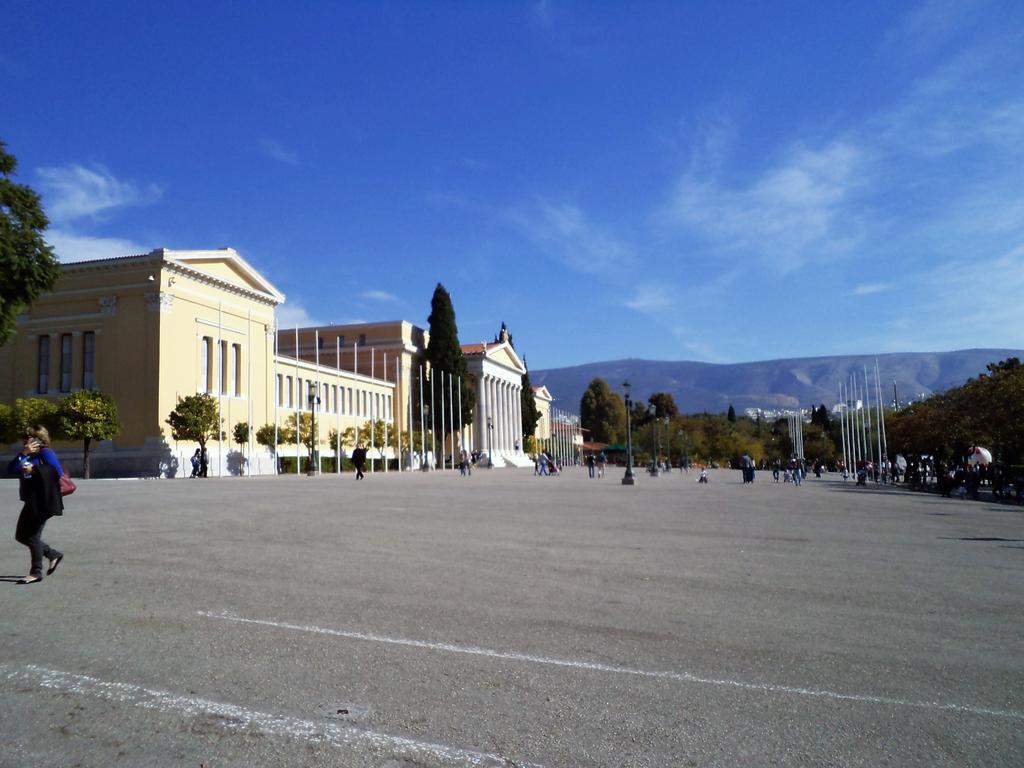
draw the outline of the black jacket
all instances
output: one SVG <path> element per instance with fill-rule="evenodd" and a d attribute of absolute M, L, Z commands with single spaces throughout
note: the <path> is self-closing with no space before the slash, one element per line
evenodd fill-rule
<path fill-rule="evenodd" d="M 44 520 L 63 514 L 63 502 L 60 490 L 59 475 L 56 468 L 46 463 L 40 463 L 35 468 L 30 477 L 30 491 L 27 503 L 40 518 Z"/>

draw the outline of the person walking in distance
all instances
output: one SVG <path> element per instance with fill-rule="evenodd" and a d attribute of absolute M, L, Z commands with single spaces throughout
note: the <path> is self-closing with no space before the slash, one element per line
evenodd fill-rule
<path fill-rule="evenodd" d="M 64 472 L 56 455 L 50 447 L 50 438 L 46 427 L 35 425 L 24 432 L 22 450 L 8 465 L 8 474 L 19 475 L 19 495 L 24 504 L 17 523 L 15 539 L 30 549 L 31 563 L 29 575 L 18 580 L 17 584 L 30 584 L 42 581 L 42 560 L 45 556 L 48 561 L 47 575 L 52 575 L 63 559 L 63 554 L 42 540 L 42 531 L 49 518 L 63 514 L 63 502 L 61 494 L 60 479 Z"/>
<path fill-rule="evenodd" d="M 351 459 L 356 471 L 356 479 L 359 480 L 364 478 L 364 470 L 367 454 L 366 450 L 361 444 L 357 444 L 356 448 L 353 451 Z"/>

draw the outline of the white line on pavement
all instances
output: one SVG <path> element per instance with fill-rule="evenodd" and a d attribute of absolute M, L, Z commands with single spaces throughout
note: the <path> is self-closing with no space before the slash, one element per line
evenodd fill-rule
<path fill-rule="evenodd" d="M 475 647 L 386 636 L 261 619 L 246 618 L 227 612 L 197 611 L 198 615 L 215 619 L 346 638 L 439 651 L 542 664 L 561 667 L 717 686 L 769 693 L 779 693 L 871 704 L 927 709 L 1024 720 L 1024 712 L 937 701 L 918 701 L 862 694 L 856 694 L 767 683 L 754 683 L 735 680 L 700 677 L 686 672 L 654 671 L 582 661 L 561 659 Z"/>
<path fill-rule="evenodd" d="M 485 768 L 507 768 L 511 766 L 542 768 L 533 764 L 516 762 L 499 755 L 462 749 L 329 722 L 323 722 L 261 712 L 234 705 L 192 696 L 184 696 L 165 691 L 150 689 L 127 683 L 106 681 L 93 677 L 32 665 L 22 667 L 6 664 L 0 666 L 0 679 L 95 698 L 191 717 L 210 715 L 224 719 L 221 726 L 226 730 L 254 729 L 266 735 L 287 737 L 313 743 L 326 743 L 335 747 L 365 749 L 374 754 L 392 756 L 418 763 L 424 761 L 460 766 L 479 766 Z"/>

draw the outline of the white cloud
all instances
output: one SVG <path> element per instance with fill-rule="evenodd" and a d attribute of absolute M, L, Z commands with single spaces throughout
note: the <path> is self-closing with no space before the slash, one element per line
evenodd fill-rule
<path fill-rule="evenodd" d="M 887 291 L 892 289 L 893 285 L 886 283 L 865 283 L 855 286 L 852 291 L 852 295 L 857 296 L 868 295 Z"/>
<path fill-rule="evenodd" d="M 260 148 L 263 154 L 277 161 L 294 166 L 299 164 L 297 152 L 287 148 L 275 140 L 269 139 L 265 139 L 260 142 Z"/>
<path fill-rule="evenodd" d="M 276 309 L 276 316 L 278 328 L 282 330 L 299 327 L 300 328 L 325 325 L 325 323 L 311 315 L 302 305 L 292 301 L 287 301 Z"/>
<path fill-rule="evenodd" d="M 900 302 L 900 310 L 893 318 L 895 322 L 914 329 L 906 339 L 926 349 L 948 349 L 978 347 L 996 347 L 1019 348 L 1021 344 L 1020 330 L 1024 325 L 1024 302 L 1019 301 L 1024 292 L 1024 241 L 1010 250 L 990 259 L 974 259 L 963 263 L 953 262 L 923 271 L 909 278 L 908 284 L 920 286 L 920 293 Z M 981 279 L 983 291 L 968 290 L 976 275 Z"/>
<path fill-rule="evenodd" d="M 380 290 L 369 290 L 360 294 L 360 298 L 374 301 L 391 302 L 398 302 L 398 297 L 391 293 Z"/>
<path fill-rule="evenodd" d="M 739 250 L 759 254 L 763 261 L 782 272 L 799 267 L 813 259 L 848 250 L 859 238 L 859 225 L 847 206 L 860 182 L 861 169 L 865 161 L 862 150 L 847 142 L 838 140 L 817 149 L 799 146 L 788 151 L 782 162 L 770 168 L 746 185 L 738 188 L 729 188 L 715 177 L 703 178 L 692 171 L 682 179 L 661 217 L 670 224 L 699 232 L 717 245 L 731 251 Z"/>
<path fill-rule="evenodd" d="M 632 261 L 629 249 L 624 244 L 591 225 L 582 209 L 572 204 L 556 204 L 540 201 L 534 210 L 511 212 L 507 215 L 514 225 L 543 251 L 575 271 L 587 274 L 604 275 L 627 266 Z"/>
<path fill-rule="evenodd" d="M 46 241 L 53 247 L 59 261 L 67 263 L 110 258 L 146 253 L 153 249 L 127 239 L 84 236 L 60 229 L 48 229 L 45 234 Z"/>
<path fill-rule="evenodd" d="M 631 298 L 623 302 L 626 306 L 638 312 L 647 314 L 656 313 L 671 308 L 672 301 L 664 284 L 642 284 L 636 287 Z"/>
<path fill-rule="evenodd" d="M 102 164 L 89 167 L 74 164 L 63 167 L 46 167 L 37 169 L 45 211 L 53 222 L 68 222 L 82 217 L 93 216 L 106 211 L 127 206 L 149 205 L 156 202 L 162 197 L 162 190 L 156 183 L 141 184 L 117 179 Z"/>

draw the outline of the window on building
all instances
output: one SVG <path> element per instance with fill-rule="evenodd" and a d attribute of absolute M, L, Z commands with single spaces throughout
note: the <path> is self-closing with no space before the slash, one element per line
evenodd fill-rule
<path fill-rule="evenodd" d="M 339 335 L 338 338 L 338 344 L 339 348 L 344 349 L 345 347 L 345 336 L 343 335 Z"/>
<path fill-rule="evenodd" d="M 361 401 L 362 399 L 361 408 L 361 415 L 365 416 L 369 415 L 368 412 L 368 393 L 364 390 L 361 394 Z"/>
<path fill-rule="evenodd" d="M 329 385 L 325 383 L 322 386 L 322 401 L 324 410 L 329 412 L 331 402 L 329 394 Z"/>
<path fill-rule="evenodd" d="M 212 337 L 205 336 L 201 338 L 200 359 L 200 372 L 199 391 L 205 393 L 210 393 L 213 388 L 213 372 L 212 361 L 213 341 Z"/>
<path fill-rule="evenodd" d="M 95 333 L 91 331 L 83 333 L 82 379 L 82 388 L 91 391 L 94 387 L 95 343 Z"/>
<path fill-rule="evenodd" d="M 228 356 L 228 342 L 224 340 L 220 340 L 217 347 L 218 351 L 217 371 L 218 377 L 218 382 L 217 391 L 221 394 L 228 394 L 229 363 Z"/>
<path fill-rule="evenodd" d="M 354 413 L 353 395 L 353 391 L 350 386 L 347 390 L 347 400 L 344 394 L 342 400 L 342 411 L 347 415 Z"/>
<path fill-rule="evenodd" d="M 62 334 L 61 339 L 61 371 L 60 392 L 70 392 L 71 388 L 72 368 L 72 334 Z"/>
<path fill-rule="evenodd" d="M 235 397 L 241 396 L 242 392 L 241 344 L 232 344 L 232 368 L 233 380 L 231 389 Z"/>
<path fill-rule="evenodd" d="M 38 364 L 37 391 L 40 395 L 47 393 L 49 386 L 50 337 L 45 335 L 38 338 Z"/>
<path fill-rule="evenodd" d="M 367 343 L 366 336 L 365 334 L 360 334 L 359 337 L 359 345 L 365 347 Z"/>
<path fill-rule="evenodd" d="M 276 404 L 279 408 L 283 403 L 283 374 L 277 374 L 276 379 L 276 386 L 275 390 L 276 400 Z"/>
<path fill-rule="evenodd" d="M 339 389 L 336 385 L 332 385 L 333 413 L 339 413 L 338 393 L 338 389 Z"/>
<path fill-rule="evenodd" d="M 293 378 L 289 375 L 286 379 L 287 407 L 292 408 L 294 403 L 293 388 Z"/>

